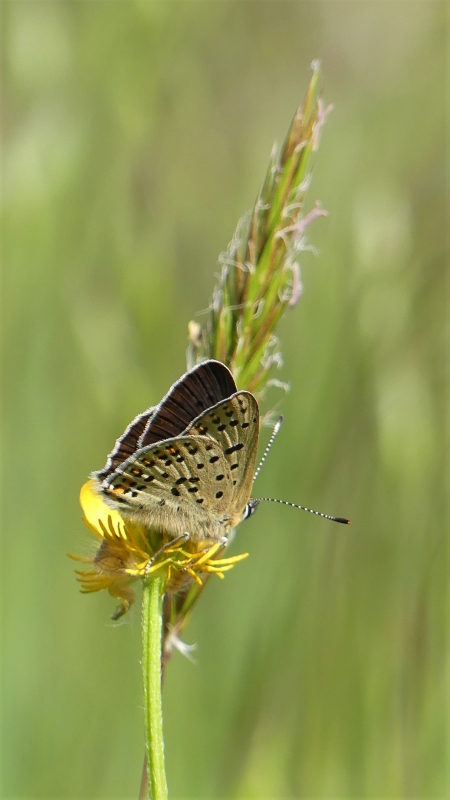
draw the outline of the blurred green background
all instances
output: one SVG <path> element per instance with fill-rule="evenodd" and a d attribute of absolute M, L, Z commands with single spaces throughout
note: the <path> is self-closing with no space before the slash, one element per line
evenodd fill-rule
<path fill-rule="evenodd" d="M 143 754 L 139 605 L 117 625 L 109 621 L 116 602 L 106 593 L 81 597 L 66 552 L 90 553 L 94 542 L 81 521 L 77 492 L 91 469 L 101 468 L 114 441 L 134 415 L 159 400 L 185 368 L 187 322 L 209 304 L 219 252 L 225 249 L 239 217 L 250 207 L 264 175 L 273 141 L 280 142 L 309 81 L 312 58 L 322 58 L 325 101 L 334 103 L 315 162 L 309 205 L 319 198 L 330 215 L 308 228 L 308 239 L 320 252 L 303 254 L 304 296 L 279 327 L 286 362 L 278 377 L 292 385 L 281 405 L 286 421 L 258 483 L 256 491 L 352 518 L 351 529 L 289 509 L 266 504 L 240 530 L 232 552 L 250 550 L 250 557 L 222 581 L 211 580 L 186 631 L 186 641 L 199 643 L 196 666 L 176 654 L 168 669 L 164 700 L 168 779 L 173 799 L 390 798 L 449 797 L 450 754 L 448 745 L 447 534 L 444 525 L 444 209 L 445 2 L 361 2 L 25 2 L 2 3 L 4 81 L 4 404 L 4 690 L 3 797 L 13 798 L 137 798 Z"/>

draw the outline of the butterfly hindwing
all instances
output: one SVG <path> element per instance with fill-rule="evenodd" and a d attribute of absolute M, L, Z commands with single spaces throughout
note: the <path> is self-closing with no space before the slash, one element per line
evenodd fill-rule
<path fill-rule="evenodd" d="M 233 493 L 232 474 L 225 456 L 221 451 L 219 443 L 210 437 L 198 436 L 184 436 L 167 440 L 139 451 L 125 463 L 99 487 L 106 500 L 117 507 L 120 512 L 149 526 L 175 536 L 187 531 L 195 538 L 204 538 L 224 535 L 226 531 L 219 530 L 232 503 Z"/>

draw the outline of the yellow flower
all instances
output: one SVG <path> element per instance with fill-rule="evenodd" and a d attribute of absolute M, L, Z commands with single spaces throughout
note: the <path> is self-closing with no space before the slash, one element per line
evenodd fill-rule
<path fill-rule="evenodd" d="M 83 521 L 95 536 L 101 540 L 95 555 L 85 558 L 69 554 L 72 559 L 91 564 L 92 568 L 88 570 L 76 570 L 82 592 L 92 592 L 107 588 L 110 594 L 121 601 L 113 616 L 114 620 L 123 615 L 134 601 L 135 594 L 130 584 L 138 578 L 145 578 L 160 570 L 165 575 L 164 592 L 173 596 L 187 589 L 194 582 L 200 586 L 209 575 L 215 574 L 220 578 L 237 563 L 247 557 L 247 553 L 227 558 L 219 558 L 225 548 L 224 544 L 207 540 L 194 542 L 189 539 L 178 541 L 166 538 L 143 526 L 123 519 L 119 512 L 108 507 L 94 488 L 94 481 L 89 481 L 81 487 L 80 502 L 84 513 Z"/>

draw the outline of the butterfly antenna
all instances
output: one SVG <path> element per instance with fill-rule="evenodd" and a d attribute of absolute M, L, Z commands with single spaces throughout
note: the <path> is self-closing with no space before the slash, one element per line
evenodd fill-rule
<path fill-rule="evenodd" d="M 269 440 L 255 473 L 253 480 L 256 480 L 266 459 L 269 452 L 274 441 L 276 436 L 280 429 L 283 421 L 283 416 L 280 416 L 276 422 Z"/>
<path fill-rule="evenodd" d="M 344 524 L 351 524 L 351 521 L 345 518 L 328 515 L 300 505 L 286 501 L 272 498 L 262 497 L 264 498 L 256 498 L 251 500 L 250 503 L 258 504 L 260 502 L 265 501 L 279 503 L 315 514 L 324 518 Z"/>

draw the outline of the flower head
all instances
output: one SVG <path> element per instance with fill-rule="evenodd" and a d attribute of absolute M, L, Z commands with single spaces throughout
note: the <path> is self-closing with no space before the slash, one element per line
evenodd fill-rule
<path fill-rule="evenodd" d="M 84 513 L 83 521 L 100 542 L 96 553 L 86 558 L 70 554 L 71 558 L 91 564 L 91 569 L 76 571 L 82 592 L 92 592 L 106 589 L 121 602 L 113 615 L 114 620 L 123 615 L 134 601 L 136 595 L 131 587 L 133 581 L 161 571 L 164 576 L 164 590 L 167 595 L 187 597 L 192 586 L 201 588 L 212 573 L 220 578 L 237 563 L 247 557 L 247 553 L 221 559 L 226 545 L 212 540 L 192 541 L 188 536 L 172 539 L 160 535 L 142 525 L 123 519 L 119 512 L 107 506 L 95 489 L 95 482 L 90 480 L 81 487 L 80 502 Z"/>

